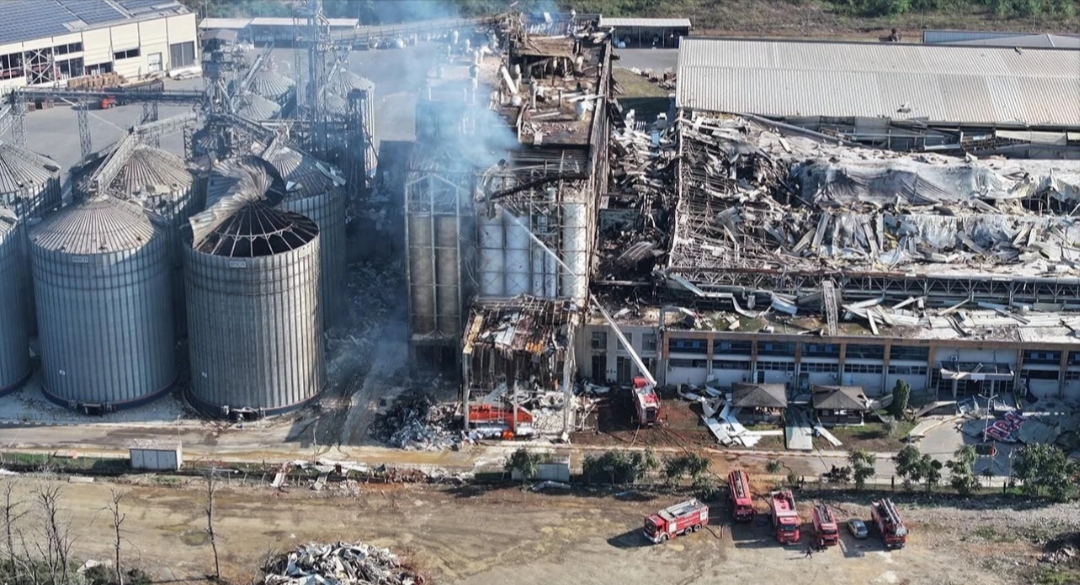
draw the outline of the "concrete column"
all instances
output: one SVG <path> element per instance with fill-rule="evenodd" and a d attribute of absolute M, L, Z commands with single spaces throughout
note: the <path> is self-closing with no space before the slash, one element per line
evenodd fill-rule
<path fill-rule="evenodd" d="M 1059 385 L 1058 398 L 1063 399 L 1065 395 L 1066 378 L 1066 374 L 1068 367 L 1068 351 L 1065 349 L 1061 349 L 1061 356 L 1059 362 Z"/>
<path fill-rule="evenodd" d="M 707 339 L 706 356 L 706 379 L 713 374 L 713 350 L 715 338 L 715 334 L 710 334 Z"/>
<path fill-rule="evenodd" d="M 891 351 L 891 342 L 886 342 L 882 360 L 882 396 L 885 396 L 892 391 L 889 384 L 889 377 L 888 373 L 890 365 Z"/>

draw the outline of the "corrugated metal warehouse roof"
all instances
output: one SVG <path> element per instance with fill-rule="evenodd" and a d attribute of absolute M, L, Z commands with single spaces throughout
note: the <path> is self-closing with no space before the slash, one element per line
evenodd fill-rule
<path fill-rule="evenodd" d="M 257 17 L 255 18 L 206 18 L 199 22 L 198 28 L 203 29 L 241 29 L 251 26 L 271 26 L 290 27 L 295 26 L 294 18 L 280 17 Z M 336 28 L 356 28 L 359 24 L 359 20 L 354 18 L 327 18 L 329 26 Z"/>
<path fill-rule="evenodd" d="M 599 20 L 599 27 L 603 28 L 612 27 L 662 28 L 691 28 L 691 21 L 687 18 L 611 18 L 601 16 Z"/>
<path fill-rule="evenodd" d="M 1029 32 L 1009 31 L 982 31 L 960 30 L 932 29 L 926 29 L 922 31 L 922 42 L 926 44 L 951 43 L 949 44 L 965 41 L 988 39 L 996 39 L 1029 35 Z M 1080 35 L 1071 34 L 1063 36 L 1071 36 L 1076 37 Z"/>
<path fill-rule="evenodd" d="M 1055 48 L 1080 49 L 1080 37 L 1067 36 L 1050 34 L 1038 34 L 1034 35 L 1022 35 L 952 42 L 947 44 L 954 45 L 969 46 L 1039 48 Z"/>
<path fill-rule="evenodd" d="M 173 0 L 158 0 L 151 4 L 149 0 L 120 0 L 116 3 L 103 0 L 3 0 L 0 10 L 0 44 L 7 44 L 60 35 L 104 24 L 161 14 L 180 14 L 188 11 Z"/>
<path fill-rule="evenodd" d="M 1062 97 L 1080 95 L 1080 51 L 1045 50 L 880 43 L 851 43 L 685 38 L 679 48 L 677 107 L 710 111 L 778 116 L 885 117 L 895 119 L 921 118 L 939 122 L 972 123 L 1022 123 L 1032 125 L 1076 125 L 1080 117 L 1080 100 Z"/>

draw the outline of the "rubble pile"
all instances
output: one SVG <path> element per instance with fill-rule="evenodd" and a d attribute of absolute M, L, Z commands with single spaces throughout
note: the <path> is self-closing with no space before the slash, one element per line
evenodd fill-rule
<path fill-rule="evenodd" d="M 398 261 L 385 266 L 368 263 L 352 264 L 347 272 L 348 278 L 346 285 L 348 298 L 345 318 L 325 333 L 328 339 L 328 352 L 327 371 L 331 380 L 341 380 L 348 377 L 366 365 L 386 326 L 393 319 L 403 303 L 397 283 L 404 271 L 402 262 Z"/>
<path fill-rule="evenodd" d="M 454 416 L 454 405 L 438 405 L 429 394 L 418 388 L 410 388 L 399 395 L 385 412 L 379 414 L 370 427 L 370 434 L 378 440 L 400 449 L 413 450 L 437 450 L 448 449 L 460 441 L 460 434 L 450 430 Z"/>
<path fill-rule="evenodd" d="M 359 542 L 352 544 L 340 542 L 332 544 L 309 544 L 289 553 L 280 555 L 265 567 L 264 585 L 421 585 L 425 581 L 419 574 L 402 566 L 400 559 L 389 550 Z"/>
<path fill-rule="evenodd" d="M 662 73 L 658 73 L 649 68 L 641 69 L 634 67 L 628 69 L 636 75 L 644 77 L 661 88 L 673 91 L 676 89 L 676 74 L 673 68 L 666 68 Z"/>

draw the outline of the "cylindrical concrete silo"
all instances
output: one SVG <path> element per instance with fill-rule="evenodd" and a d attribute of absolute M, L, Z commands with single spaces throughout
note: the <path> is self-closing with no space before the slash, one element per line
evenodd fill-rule
<path fill-rule="evenodd" d="M 280 148 L 272 155 L 269 161 L 281 175 L 286 184 L 286 195 L 279 208 L 298 213 L 315 221 L 320 231 L 320 256 L 324 323 L 330 328 L 341 313 L 344 299 L 344 283 L 346 271 L 346 234 L 345 229 L 346 201 L 343 179 L 326 164 L 308 155 L 289 148 Z"/>
<path fill-rule="evenodd" d="M 439 332 L 443 335 L 453 337 L 461 335 L 461 311 L 462 307 L 461 292 L 459 235 L 458 217 L 449 215 L 440 215 L 435 217 L 435 227 L 436 295 L 436 306 L 438 313 L 437 324 Z"/>
<path fill-rule="evenodd" d="M 410 317 L 412 333 L 418 335 L 430 335 L 436 332 L 435 288 L 436 284 L 435 259 L 433 228 L 434 218 L 430 215 L 411 215 L 406 218 L 407 224 L 408 269 L 408 284 L 410 293 Z"/>
<path fill-rule="evenodd" d="M 20 387 L 30 376 L 32 369 L 28 347 L 29 333 L 29 322 L 23 283 L 27 275 L 25 267 L 27 261 L 24 250 L 24 224 L 20 223 L 13 211 L 0 206 L 0 395 L 6 394 Z"/>
<path fill-rule="evenodd" d="M 168 391 L 176 379 L 171 282 L 171 251 L 164 222 L 136 205 L 108 197 L 98 196 L 52 215 L 30 231 L 31 254 L 45 390 L 47 398 L 64 406 L 108 410 L 141 405 Z"/>
<path fill-rule="evenodd" d="M 191 218 L 191 232 L 185 235 L 185 268 L 192 378 L 189 398 L 195 408 L 212 415 L 248 414 L 273 415 L 301 407 L 318 394 L 325 384 L 325 359 L 323 349 L 323 322 L 320 295 L 319 229 L 315 222 L 299 214 L 273 207 L 264 196 L 266 190 L 282 189 L 281 178 L 252 163 L 249 176 L 206 211 Z"/>
<path fill-rule="evenodd" d="M 479 263 L 477 272 L 479 277 L 479 294 L 483 297 L 499 298 L 505 296 L 505 241 L 501 210 L 496 210 L 494 215 L 490 217 L 482 213 L 477 218 L 479 233 Z"/>
<path fill-rule="evenodd" d="M 166 233 L 172 253 L 172 273 L 174 323 L 175 333 L 180 339 L 186 335 L 186 322 L 183 293 L 183 259 L 180 243 L 180 232 L 192 215 L 202 209 L 205 199 L 198 177 L 186 165 L 183 160 L 163 150 L 146 145 L 140 145 L 135 149 L 119 174 L 114 188 L 125 199 L 140 203 L 146 208 L 160 215 L 168 224 Z"/>
<path fill-rule="evenodd" d="M 39 216 L 59 205 L 61 201 L 60 166 L 50 159 L 11 144 L 0 142 L 0 204 L 12 209 L 20 216 Z"/>

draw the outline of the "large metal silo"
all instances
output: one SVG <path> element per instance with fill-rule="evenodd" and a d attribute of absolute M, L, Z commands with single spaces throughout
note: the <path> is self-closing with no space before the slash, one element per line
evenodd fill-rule
<path fill-rule="evenodd" d="M 373 172 L 377 163 L 378 138 L 376 132 L 375 93 L 375 86 L 373 82 L 342 67 L 338 67 L 332 74 L 328 85 L 331 93 L 327 100 L 327 107 L 332 115 L 344 116 L 349 114 L 349 101 L 354 92 L 362 92 L 367 95 L 361 104 L 364 134 L 367 143 L 364 155 L 365 161 L 365 166 L 369 173 Z M 340 96 L 340 99 L 330 99 L 335 96 Z"/>
<path fill-rule="evenodd" d="M 0 206 L 0 395 L 13 391 L 22 385 L 30 376 L 32 369 L 28 348 L 29 322 L 23 283 L 26 277 L 24 243 L 23 226 L 12 211 Z"/>
<path fill-rule="evenodd" d="M 283 104 L 288 100 L 288 96 L 295 84 L 293 80 L 278 73 L 264 65 L 252 78 L 250 87 L 251 91 L 267 99 Z"/>
<path fill-rule="evenodd" d="M 305 216 L 315 221 L 320 231 L 321 280 L 324 321 L 329 329 L 340 314 L 343 306 L 347 254 L 345 217 L 346 211 L 345 183 L 338 173 L 328 165 L 306 154 L 287 148 L 281 148 L 272 154 L 269 161 L 280 173 L 286 184 L 286 195 L 279 207 Z"/>
<path fill-rule="evenodd" d="M 0 142 L 0 204 L 10 208 L 20 216 L 40 216 L 61 203 L 60 166 L 50 159 L 8 143 Z"/>
<path fill-rule="evenodd" d="M 168 391 L 176 379 L 171 282 L 171 252 L 164 221 L 134 204 L 109 197 L 98 196 L 54 214 L 30 230 L 30 244 L 45 393 L 51 401 L 74 408 L 111 410 L 141 405 Z"/>
<path fill-rule="evenodd" d="M 186 325 L 183 278 L 183 257 L 180 245 L 180 232 L 192 215 L 202 209 L 205 203 L 205 195 L 198 177 L 180 158 L 163 150 L 146 145 L 140 145 L 134 151 L 118 175 L 113 185 L 113 191 L 122 195 L 124 199 L 139 203 L 162 217 L 167 223 L 166 233 L 172 253 L 172 273 L 174 325 L 177 336 L 183 338 L 186 334 Z"/>
<path fill-rule="evenodd" d="M 248 93 L 236 98 L 236 114 L 251 120 L 258 121 L 276 118 L 281 113 L 281 106 L 275 102 L 253 93 Z"/>
<path fill-rule="evenodd" d="M 267 192 L 276 193 L 284 189 L 283 180 L 269 163 L 248 158 L 232 171 L 247 169 L 247 174 L 205 211 L 191 218 L 191 232 L 185 235 L 185 268 L 192 378 L 189 398 L 194 407 L 211 415 L 274 415 L 300 407 L 316 396 L 325 384 L 325 360 L 323 348 L 323 320 L 320 293 L 320 229 L 310 218 L 272 206 L 279 202 L 265 196 Z"/>

